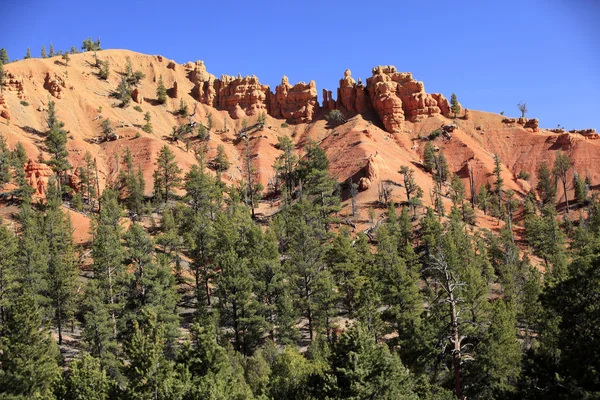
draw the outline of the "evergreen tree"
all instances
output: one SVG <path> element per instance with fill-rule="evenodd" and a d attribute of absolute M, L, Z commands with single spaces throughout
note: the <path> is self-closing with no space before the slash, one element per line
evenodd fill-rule
<path fill-rule="evenodd" d="M 6 79 L 6 74 L 4 70 L 4 64 L 1 60 L 0 62 L 0 93 L 4 92 L 3 91 L 3 87 Z"/>
<path fill-rule="evenodd" d="M 286 190 L 286 198 L 291 198 L 294 192 L 296 184 L 296 173 L 298 158 L 294 151 L 294 145 L 289 136 L 278 136 L 278 148 L 283 152 L 276 160 L 274 167 L 279 179 L 283 180 Z"/>
<path fill-rule="evenodd" d="M 485 185 L 481 185 L 477 198 L 477 202 L 479 207 L 483 210 L 485 215 L 487 215 L 487 213 L 490 203 L 490 195 L 488 190 L 486 186 Z"/>
<path fill-rule="evenodd" d="M 542 206 L 549 204 L 554 204 L 556 196 L 556 181 L 552 179 L 552 173 L 548 168 L 546 163 L 543 161 L 537 171 L 537 178 L 538 182 L 536 188 L 542 202 Z"/>
<path fill-rule="evenodd" d="M 160 150 L 156 163 L 157 168 L 153 174 L 154 180 L 154 195 L 161 201 L 165 203 L 169 200 L 172 194 L 173 190 L 179 187 L 181 183 L 181 171 L 175 159 L 175 155 L 166 144 Z"/>
<path fill-rule="evenodd" d="M 91 291 L 89 297 L 94 300 L 88 309 L 91 311 L 86 316 L 85 335 L 94 339 L 87 342 L 98 350 L 89 352 L 94 356 L 102 360 L 104 348 L 111 347 L 102 344 L 110 338 L 104 337 L 99 341 L 97 336 L 98 326 L 106 326 L 107 322 L 104 317 L 98 321 L 95 319 L 101 314 L 109 315 L 113 341 L 117 336 L 117 326 L 116 317 L 119 312 L 120 306 L 118 300 L 120 296 L 119 283 L 123 278 L 125 253 L 121 242 L 122 236 L 122 229 L 119 223 L 121 215 L 121 210 L 117 202 L 117 195 L 114 191 L 106 190 L 103 194 L 101 199 L 103 206 L 94 224 L 93 231 L 92 254 L 94 262 L 93 267 L 94 274 L 93 279 L 96 283 L 95 287 L 91 286 L 92 289 L 96 288 L 97 293 Z"/>
<path fill-rule="evenodd" d="M 6 322 L 7 318 L 7 310 L 10 306 L 11 302 L 11 298 L 14 293 L 17 285 L 16 266 L 18 254 L 18 241 L 14 234 L 11 233 L 6 226 L 0 224 L 0 241 L 3 245 L 0 249 L 0 334 Z"/>
<path fill-rule="evenodd" d="M 9 57 L 5 48 L 0 48 L 0 63 L 4 64 L 8 64 L 10 61 Z"/>
<path fill-rule="evenodd" d="M 55 56 L 54 48 L 52 43 L 50 43 L 49 51 L 48 56 L 51 58 Z"/>
<path fill-rule="evenodd" d="M 496 152 L 494 155 L 494 168 L 493 172 L 496 178 L 495 187 L 495 193 L 497 197 L 498 211 L 501 216 L 502 212 L 502 197 L 504 180 L 501 176 L 502 168 L 500 158 Z"/>
<path fill-rule="evenodd" d="M 562 184 L 565 200 L 565 213 L 568 213 L 569 209 L 568 195 L 567 186 L 567 176 L 568 172 L 571 168 L 571 162 L 569 156 L 563 152 L 559 151 L 556 156 L 553 169 L 553 173 L 557 181 L 560 180 Z"/>
<path fill-rule="evenodd" d="M 50 165 L 57 176 L 58 187 L 60 191 L 65 178 L 65 172 L 72 168 L 68 160 L 68 151 L 66 147 L 68 131 L 64 130 L 64 123 L 57 119 L 55 108 L 55 101 L 49 101 L 48 108 L 47 121 L 49 130 L 45 140 L 46 147 L 52 156 L 51 160 L 47 162 Z"/>
<path fill-rule="evenodd" d="M 145 324 L 141 325 L 134 321 L 132 337 L 124 345 L 125 354 L 129 362 L 124 368 L 125 375 L 128 379 L 128 384 L 125 390 L 126 399 L 155 399 L 174 400 L 183 399 L 189 388 L 189 382 L 190 376 L 185 367 L 179 366 L 165 357 L 166 345 L 167 340 L 165 327 L 158 320 L 155 312 L 143 310 L 142 315 Z"/>
<path fill-rule="evenodd" d="M 365 399 L 369 398 L 392 399 L 418 399 L 412 390 L 412 382 L 408 371 L 402 364 L 398 357 L 390 353 L 387 347 L 376 343 L 372 336 L 360 324 L 354 326 L 344 333 L 333 345 L 330 357 L 330 368 L 327 374 L 332 383 L 324 388 L 329 398 Z"/>
<path fill-rule="evenodd" d="M 579 206 L 583 206 L 586 204 L 588 195 L 587 185 L 584 179 L 583 179 L 576 173 L 574 173 L 573 180 L 574 195 L 576 201 Z"/>
<path fill-rule="evenodd" d="M 226 153 L 224 147 L 221 143 L 217 148 L 217 154 L 213 162 L 215 169 L 219 175 L 219 177 L 221 173 L 225 171 L 230 168 L 230 163 Z"/>
<path fill-rule="evenodd" d="M 53 183 L 49 181 L 49 189 L 47 195 L 46 213 L 44 219 L 44 234 L 47 238 L 48 248 L 48 268 L 47 272 L 48 296 L 51 300 L 53 311 L 53 319 L 58 332 L 58 345 L 62 344 L 62 335 L 64 323 L 73 319 L 75 305 L 74 300 L 75 281 L 77 273 L 73 243 L 71 223 L 69 217 L 61 211 L 61 195 Z"/>
<path fill-rule="evenodd" d="M 0 134 L 0 191 L 5 185 L 10 182 L 11 178 L 11 154 L 7 146 L 6 140 L 2 134 Z"/>
<path fill-rule="evenodd" d="M 184 346 L 181 357 L 181 361 L 189 370 L 192 377 L 189 394 L 187 398 L 195 400 L 205 399 L 210 400 L 222 400 L 226 399 L 241 400 L 252 398 L 251 390 L 244 378 L 244 372 L 231 353 L 217 343 L 214 326 L 195 323 L 190 328 L 190 340 Z"/>
<path fill-rule="evenodd" d="M 142 215 L 145 186 L 145 181 L 140 165 L 136 170 L 133 163 L 133 157 L 130 148 L 127 147 L 123 156 L 123 160 L 125 164 L 125 168 L 120 173 L 119 177 L 121 193 L 123 193 L 126 207 L 132 212 L 138 215 Z"/>
<path fill-rule="evenodd" d="M 68 69 L 68 64 L 70 60 L 70 57 L 68 52 L 65 52 L 62 56 L 62 58 L 65 62 L 65 65 Z"/>
<path fill-rule="evenodd" d="M 123 319 L 123 333 L 127 338 L 131 333 L 132 324 L 145 322 L 142 311 L 147 310 L 155 314 L 156 319 L 164 331 L 163 335 L 170 349 L 174 346 L 175 340 L 178 336 L 178 316 L 176 312 L 178 297 L 175 287 L 175 279 L 168 265 L 160 260 L 155 260 L 154 253 L 155 244 L 149 234 L 138 224 L 133 224 L 125 236 L 125 243 L 127 247 L 128 268 L 129 272 L 124 279 L 125 291 L 123 300 L 124 304 Z"/>
<path fill-rule="evenodd" d="M 31 58 L 31 52 L 29 46 L 27 49 L 26 56 L 25 54 L 24 59 L 28 59 Z"/>
<path fill-rule="evenodd" d="M 98 51 L 102 50 L 101 45 L 100 39 L 99 38 L 95 41 L 94 42 L 90 36 L 89 38 L 84 40 L 81 49 L 85 51 L 93 51 L 94 53 L 94 57 L 96 65 L 97 67 L 99 64 L 97 53 Z"/>
<path fill-rule="evenodd" d="M 255 206 L 256 202 L 260 197 L 260 193 L 263 189 L 262 185 L 258 180 L 258 176 L 256 168 L 252 163 L 252 157 L 248 134 L 245 139 L 244 163 L 243 172 L 244 179 L 243 190 L 246 205 L 250 207 L 253 219 L 255 216 Z"/>
<path fill-rule="evenodd" d="M 457 99 L 457 97 L 455 93 L 452 93 L 451 98 L 450 104 L 451 106 L 451 110 L 454 114 L 454 118 L 457 118 L 457 116 L 460 112 L 461 110 L 461 106 Z"/>
<path fill-rule="evenodd" d="M 432 144 L 428 141 L 425 146 L 423 158 L 423 164 L 425 171 L 430 173 L 433 172 L 436 167 L 436 158 L 435 151 Z"/>
<path fill-rule="evenodd" d="M 84 157 L 84 165 L 79 168 L 79 175 L 81 188 L 80 190 L 87 200 L 87 211 L 90 212 L 94 209 L 95 201 L 97 197 L 97 183 L 95 172 L 97 168 L 96 161 L 88 150 Z"/>
<path fill-rule="evenodd" d="M 47 55 L 46 50 L 44 45 L 42 45 L 41 52 L 41 58 L 43 59 L 47 58 Z"/>
<path fill-rule="evenodd" d="M 162 75 L 160 75 L 158 83 L 157 92 L 157 98 L 160 104 L 165 104 L 167 100 L 167 91 L 165 87 L 163 82 Z"/>
<path fill-rule="evenodd" d="M 84 354 L 70 363 L 70 369 L 66 372 L 65 387 L 66 385 L 65 398 L 76 400 L 105 400 L 109 398 L 110 380 L 106 373 L 101 367 L 99 360 L 88 354 Z"/>
<path fill-rule="evenodd" d="M 153 133 L 153 128 L 151 122 L 151 116 L 149 112 L 146 112 L 144 116 L 144 119 L 146 123 L 142 126 L 142 130 L 147 133 Z"/>
<path fill-rule="evenodd" d="M 110 74 L 110 65 L 108 60 L 100 60 L 96 59 L 96 65 L 99 69 L 98 75 L 100 79 L 105 80 L 107 80 Z"/>
<path fill-rule="evenodd" d="M 405 189 L 407 197 L 407 201 L 409 205 L 413 211 L 413 217 L 416 218 L 417 207 L 422 204 L 422 200 L 423 192 L 421 188 L 417 184 L 414 178 L 414 171 L 407 166 L 402 166 L 400 171 L 403 175 Z"/>
<path fill-rule="evenodd" d="M 0 394 L 9 398 L 27 398 L 52 399 L 54 390 L 60 379 L 60 369 L 58 365 L 59 351 L 57 346 L 43 325 L 39 309 L 33 296 L 26 292 L 16 296 L 7 311 L 6 322 L 0 335 Z"/>

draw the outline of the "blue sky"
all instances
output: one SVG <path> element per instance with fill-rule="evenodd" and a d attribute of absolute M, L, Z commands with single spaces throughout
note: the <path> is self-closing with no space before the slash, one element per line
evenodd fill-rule
<path fill-rule="evenodd" d="M 313 0 L 299 1 L 156 1 L 0 0 L 0 47 L 5 47 L 11 58 L 22 58 L 29 46 L 34 56 L 39 56 L 42 44 L 53 44 L 56 49 L 67 49 L 88 37 L 100 37 L 104 48 L 124 48 L 151 54 L 161 54 L 180 63 L 202 59 L 212 74 L 254 74 L 274 88 L 285 73 L 292 82 L 316 80 L 319 94 L 324 87 L 334 92 L 345 69 L 350 67 L 353 77 L 369 77 L 372 66 L 393 64 L 401 71 L 411 71 L 416 79 L 424 81 L 426 92 L 443 92 L 448 98 L 453 91 L 466 108 L 518 115 L 516 103 L 527 101 L 530 117 L 538 117 L 542 127 L 556 127 L 558 123 L 570 129 L 594 127 L 600 130 L 600 36 L 598 28 L 600 17 L 600 0 L 411 1 L 369 2 Z"/>

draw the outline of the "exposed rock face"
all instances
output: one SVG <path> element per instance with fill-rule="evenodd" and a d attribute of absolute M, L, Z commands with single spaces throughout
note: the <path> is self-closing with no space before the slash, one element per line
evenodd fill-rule
<path fill-rule="evenodd" d="M 0 95 L 0 117 L 10 120 L 10 115 L 7 108 L 6 107 L 4 96 L 1 94 Z"/>
<path fill-rule="evenodd" d="M 38 196 L 44 196 L 46 192 L 48 184 L 48 179 L 55 174 L 48 165 L 41 163 L 34 162 L 31 158 L 25 166 L 26 179 L 29 185 L 32 186 L 35 191 L 34 194 Z"/>
<path fill-rule="evenodd" d="M 431 96 L 432 96 L 435 101 L 436 99 L 437 104 L 440 109 L 441 114 L 447 117 L 451 117 L 451 113 L 450 104 L 443 94 L 439 93 L 432 93 Z"/>
<path fill-rule="evenodd" d="M 172 61 L 170 61 L 167 66 L 168 70 L 169 69 L 175 70 L 176 68 L 176 63 Z"/>
<path fill-rule="evenodd" d="M 351 76 L 351 72 L 348 68 L 344 73 L 344 77 L 340 81 L 340 85 L 338 91 L 338 106 L 342 112 L 351 113 L 361 113 L 369 107 L 368 97 L 365 91 L 365 88 L 359 78 L 358 84 Z"/>
<path fill-rule="evenodd" d="M 140 92 L 138 88 L 137 88 L 132 91 L 131 96 L 134 102 L 141 104 L 143 103 L 143 97 Z"/>
<path fill-rule="evenodd" d="M 334 99 L 333 101 L 332 95 L 332 91 L 328 91 L 327 89 L 323 89 L 322 92 L 323 97 L 322 108 L 325 112 L 329 112 L 334 110 L 335 108 L 336 110 L 336 103 Z"/>
<path fill-rule="evenodd" d="M 223 75 L 219 81 L 215 81 L 215 83 L 212 87 L 216 89 L 216 104 L 214 99 L 206 104 L 213 103 L 215 107 L 224 109 L 230 112 L 231 117 L 235 119 L 237 114 L 235 111 L 237 104 L 245 111 L 246 115 L 255 115 L 268 110 L 269 86 L 261 84 L 256 76 L 237 77 Z"/>
<path fill-rule="evenodd" d="M 570 130 L 569 133 L 579 134 L 585 136 L 597 136 L 598 134 L 595 128 L 588 128 L 590 129 L 574 130 Z"/>
<path fill-rule="evenodd" d="M 530 119 L 524 123 L 524 128 L 530 128 L 534 131 L 532 132 L 537 132 L 539 127 L 539 120 L 536 118 L 532 118 L 534 119 Z"/>
<path fill-rule="evenodd" d="M 276 87 L 276 93 L 271 96 L 271 104 L 270 113 L 274 118 L 282 117 L 287 119 L 294 123 L 300 123 L 312 121 L 316 108 L 318 108 L 316 84 L 315 81 L 311 81 L 307 84 L 303 82 L 298 83 L 294 86 L 290 86 L 288 78 L 284 75 L 281 85 Z"/>
<path fill-rule="evenodd" d="M 22 99 L 26 99 L 24 87 L 24 79 L 10 72 L 5 72 L 5 80 L 3 86 L 3 90 L 12 91 L 16 91 L 19 98 Z"/>
<path fill-rule="evenodd" d="M 466 109 L 465 107 L 464 112 L 464 118 L 465 120 L 469 120 L 470 118 L 470 113 L 469 109 Z"/>
<path fill-rule="evenodd" d="M 52 96 L 61 99 L 62 95 L 63 88 L 66 88 L 66 84 L 62 78 L 55 74 L 53 76 L 48 72 L 45 77 L 44 88 L 49 91 Z"/>
<path fill-rule="evenodd" d="M 192 65 L 188 65 L 191 70 L 188 75 L 188 77 L 193 84 L 198 85 L 207 81 L 212 77 L 214 81 L 215 77 L 207 72 L 206 68 L 203 61 L 198 60 Z"/>
<path fill-rule="evenodd" d="M 367 89 L 373 107 L 380 117 L 386 129 L 390 132 L 399 132 L 402 122 L 406 119 L 415 122 L 434 114 L 440 114 L 441 110 L 436 99 L 442 99 L 440 95 L 434 96 L 426 93 L 422 82 L 414 80 L 411 73 L 399 73 L 394 66 L 378 66 L 373 69 L 373 76 L 367 79 Z"/>
<path fill-rule="evenodd" d="M 178 98 L 179 93 L 178 92 L 178 84 L 176 80 L 175 80 L 173 84 L 173 88 L 171 90 L 171 97 L 176 98 Z"/>
<path fill-rule="evenodd" d="M 383 160 L 377 153 L 368 157 L 367 162 L 363 170 L 364 175 L 359 181 L 359 190 L 363 191 L 368 189 L 371 185 L 379 179 L 381 166 L 382 166 Z"/>

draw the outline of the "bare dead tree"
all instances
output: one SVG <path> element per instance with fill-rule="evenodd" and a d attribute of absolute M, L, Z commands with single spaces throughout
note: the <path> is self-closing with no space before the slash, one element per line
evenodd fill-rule
<path fill-rule="evenodd" d="M 521 117 L 524 118 L 526 113 L 528 112 L 528 110 L 526 102 L 519 102 L 517 105 L 518 108 L 521 113 Z"/>

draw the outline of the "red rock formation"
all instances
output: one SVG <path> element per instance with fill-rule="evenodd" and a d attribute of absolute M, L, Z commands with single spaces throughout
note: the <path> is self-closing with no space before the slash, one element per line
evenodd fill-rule
<path fill-rule="evenodd" d="M 45 77 L 44 84 L 44 88 L 49 91 L 51 95 L 59 99 L 61 98 L 62 94 L 63 88 L 66 88 L 66 84 L 62 78 L 55 74 L 52 76 L 48 71 Z"/>
<path fill-rule="evenodd" d="M 176 63 L 172 61 L 170 61 L 167 66 L 168 70 L 169 69 L 175 70 L 176 68 Z"/>
<path fill-rule="evenodd" d="M 3 86 L 3 90 L 10 91 L 16 91 L 19 98 L 22 99 L 26 99 L 24 87 L 24 79 L 10 72 L 6 72 L 6 74 Z"/>
<path fill-rule="evenodd" d="M 595 128 L 588 128 L 590 129 L 574 130 L 570 130 L 569 133 L 578 134 L 588 137 L 589 136 L 597 136 L 598 134 Z"/>
<path fill-rule="evenodd" d="M 48 179 L 55 174 L 50 167 L 46 164 L 35 162 L 30 158 L 28 162 L 25 166 L 25 171 L 27 183 L 35 189 L 34 195 L 41 196 L 45 196 L 48 184 Z"/>
<path fill-rule="evenodd" d="M 419 121 L 428 116 L 441 113 L 441 109 L 438 105 L 438 100 L 443 99 L 441 95 L 434 96 L 425 92 L 423 82 L 414 80 L 411 73 L 399 73 L 394 66 L 378 66 L 373 69 L 373 76 L 367 79 L 367 90 L 374 108 L 379 115 L 387 130 L 391 132 L 399 132 L 402 122 L 406 119 L 414 122 Z M 441 107 L 445 108 L 446 104 Z"/>
<path fill-rule="evenodd" d="M 198 60 L 193 64 L 189 63 L 186 67 L 191 71 L 187 74 L 190 81 L 196 85 L 198 85 L 207 81 L 212 77 L 214 79 L 213 75 L 208 73 L 205 66 L 203 61 Z"/>
<path fill-rule="evenodd" d="M 470 118 L 470 113 L 469 109 L 465 108 L 464 111 L 464 118 L 465 120 L 469 120 Z"/>
<path fill-rule="evenodd" d="M 369 105 L 368 101 L 368 97 L 365 92 L 365 88 L 359 78 L 358 84 L 351 76 L 351 72 L 348 68 L 344 73 L 344 77 L 340 81 L 340 85 L 338 89 L 338 107 L 343 112 L 354 114 L 357 113 L 361 113 L 367 109 Z"/>
<path fill-rule="evenodd" d="M 307 84 L 303 82 L 298 83 L 294 86 L 290 86 L 288 78 L 284 75 L 281 85 L 277 86 L 275 94 L 271 96 L 270 107 L 270 113 L 273 117 L 278 118 L 282 117 L 287 119 L 293 123 L 300 123 L 312 121 L 315 111 L 319 106 L 317 100 L 317 93 L 315 81 L 311 81 Z"/>
<path fill-rule="evenodd" d="M 5 95 L 0 94 L 0 117 L 10 120 L 10 115 L 7 108 L 6 107 L 4 96 Z"/>
<path fill-rule="evenodd" d="M 530 128 L 534 131 L 532 132 L 537 132 L 539 127 L 539 120 L 536 118 L 532 118 L 534 119 L 530 119 L 524 123 L 524 128 Z"/>
<path fill-rule="evenodd" d="M 137 88 L 132 91 L 131 96 L 134 102 L 139 103 L 137 104 L 142 104 L 144 99 L 140 92 L 138 88 Z"/>
<path fill-rule="evenodd" d="M 441 114 L 447 117 L 451 117 L 451 110 L 449 101 L 440 93 L 432 93 L 431 96 L 432 96 L 435 101 L 436 99 L 437 104 L 440 109 Z"/>
<path fill-rule="evenodd" d="M 236 118 L 237 113 L 235 111 L 237 104 L 245 111 L 246 115 L 255 115 L 268 110 L 268 96 L 270 92 L 268 85 L 261 84 L 256 76 L 238 77 L 223 75 L 219 81 L 215 81 L 212 85 L 209 83 L 203 93 L 206 98 L 206 104 L 229 111 L 232 118 Z M 211 88 L 215 89 L 216 94 L 216 98 L 212 97 Z"/>
<path fill-rule="evenodd" d="M 382 157 L 377 153 L 369 156 L 366 164 L 363 168 L 363 172 L 364 176 L 360 178 L 358 186 L 359 186 L 359 190 L 364 191 L 371 187 L 372 183 L 378 181 L 380 174 L 380 170 L 384 163 Z"/>
<path fill-rule="evenodd" d="M 334 99 L 333 101 L 332 95 L 332 91 L 329 91 L 325 89 L 322 90 L 323 97 L 322 108 L 325 112 L 329 112 L 334 110 L 335 108 L 336 110 L 336 103 Z"/>
<path fill-rule="evenodd" d="M 178 98 L 179 93 L 178 92 L 178 84 L 176 80 L 175 80 L 173 84 L 173 88 L 171 90 L 171 96 L 174 98 Z"/>

